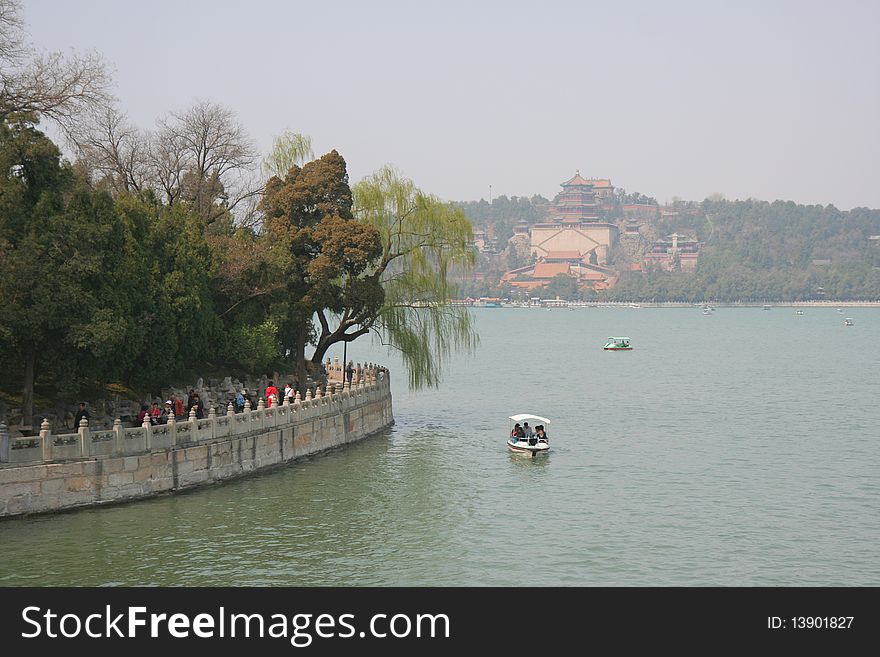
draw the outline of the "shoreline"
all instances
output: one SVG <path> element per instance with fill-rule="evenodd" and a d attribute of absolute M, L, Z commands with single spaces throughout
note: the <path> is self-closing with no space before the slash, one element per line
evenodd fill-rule
<path fill-rule="evenodd" d="M 840 301 L 836 302 L 810 301 L 758 302 L 626 302 L 622 301 L 588 302 L 571 302 L 551 300 L 545 305 L 528 306 L 513 304 L 502 304 L 498 306 L 487 306 L 475 304 L 454 304 L 463 305 L 472 308 L 488 308 L 492 309 L 503 308 L 595 308 L 612 307 L 635 308 L 700 308 L 707 305 L 717 308 L 762 308 L 766 306 L 772 308 L 777 307 L 846 308 L 873 307 L 880 307 L 880 301 Z"/>

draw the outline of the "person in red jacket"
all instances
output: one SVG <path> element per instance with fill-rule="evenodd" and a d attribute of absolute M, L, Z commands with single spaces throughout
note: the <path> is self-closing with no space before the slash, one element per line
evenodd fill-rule
<path fill-rule="evenodd" d="M 184 419 L 184 407 L 183 403 L 181 399 L 176 397 L 172 397 L 175 417 L 178 419 Z"/>
<path fill-rule="evenodd" d="M 271 380 L 266 389 L 267 407 L 272 408 L 273 403 L 277 403 L 278 397 L 278 391 Z"/>

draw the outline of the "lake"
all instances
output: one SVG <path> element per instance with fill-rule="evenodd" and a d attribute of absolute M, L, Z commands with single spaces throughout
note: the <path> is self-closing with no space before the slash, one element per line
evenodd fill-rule
<path fill-rule="evenodd" d="M 807 308 L 798 316 L 793 308 L 721 308 L 706 316 L 697 308 L 615 308 L 473 310 L 482 342 L 473 354 L 451 357 L 439 389 L 410 393 L 399 360 L 368 341 L 349 345 L 350 359 L 384 363 L 391 369 L 396 426 L 364 442 L 307 459 L 277 471 L 179 495 L 118 506 L 0 521 L 0 585 L 442 585 L 659 585 L 879 585 L 880 574 L 880 308 Z M 550 417 L 551 454 L 533 459 L 507 452 L 508 415 L 525 412 Z M 606 337 L 629 335 L 633 351 L 603 352 Z"/>

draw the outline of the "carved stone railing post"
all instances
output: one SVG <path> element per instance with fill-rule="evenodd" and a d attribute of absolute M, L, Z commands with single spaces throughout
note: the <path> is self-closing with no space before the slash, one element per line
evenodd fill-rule
<path fill-rule="evenodd" d="M 264 411 L 266 407 L 264 399 L 259 397 L 257 405 L 257 415 L 256 420 L 252 415 L 251 422 L 251 429 L 255 428 L 254 427 L 254 422 L 256 421 L 258 424 L 256 428 L 261 429 L 265 426 L 265 415 Z"/>
<path fill-rule="evenodd" d="M 217 415 L 216 408 L 217 407 L 211 406 L 209 410 L 208 419 L 210 420 L 209 424 L 211 433 L 210 437 L 212 441 L 216 438 L 216 433 L 215 428 Z"/>
<path fill-rule="evenodd" d="M 48 419 L 44 418 L 41 424 L 39 434 L 41 442 L 43 460 L 48 461 L 52 459 L 53 443 L 53 439 L 50 426 Z"/>
<path fill-rule="evenodd" d="M 245 433 L 249 432 L 251 427 L 253 411 L 250 400 L 246 398 L 243 415 L 245 423 L 244 430 Z"/>
<path fill-rule="evenodd" d="M 176 417 L 172 408 L 172 412 L 168 416 L 167 424 L 169 436 L 170 446 L 175 447 L 177 443 L 177 436 Z"/>
<path fill-rule="evenodd" d="M 0 421 L 0 462 L 9 462 L 9 434 L 7 425 Z"/>
<path fill-rule="evenodd" d="M 114 440 L 114 454 L 121 455 L 124 453 L 125 439 L 125 430 L 122 424 L 121 418 L 117 417 L 114 421 L 112 429 L 115 433 Z"/>
<path fill-rule="evenodd" d="M 144 429 L 145 441 L 145 450 L 151 453 L 152 449 L 152 425 L 149 413 L 146 413 L 143 418 L 142 427 Z"/>
<path fill-rule="evenodd" d="M 86 457 L 90 456 L 91 446 L 91 442 L 89 425 L 88 421 L 84 416 L 80 421 L 78 430 L 81 456 Z"/>

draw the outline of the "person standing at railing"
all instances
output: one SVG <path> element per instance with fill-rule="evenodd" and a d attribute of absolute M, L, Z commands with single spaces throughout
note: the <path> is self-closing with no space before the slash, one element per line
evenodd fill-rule
<path fill-rule="evenodd" d="M 200 398 L 199 394 L 195 393 L 192 397 L 192 404 L 191 409 L 195 409 L 196 413 L 196 419 L 204 419 L 204 414 L 203 403 Z"/>
<path fill-rule="evenodd" d="M 157 419 L 157 424 L 167 424 L 169 418 L 174 416 L 174 413 L 172 401 L 171 399 L 165 401 L 164 406 L 161 413 Z"/>
<path fill-rule="evenodd" d="M 184 420 L 184 408 L 182 400 L 176 396 L 172 396 L 171 400 L 172 402 L 173 410 L 176 420 Z"/>
<path fill-rule="evenodd" d="M 273 406 L 273 403 L 277 403 L 278 395 L 278 391 L 273 382 L 269 381 L 268 385 L 265 392 L 267 400 L 267 407 L 270 408 Z"/>
<path fill-rule="evenodd" d="M 141 404 L 141 409 L 137 415 L 136 419 L 137 423 L 137 426 L 141 426 L 143 424 L 144 418 L 149 416 L 149 410 L 147 405 Z"/>
<path fill-rule="evenodd" d="M 74 418 L 74 431 L 78 430 L 80 422 L 83 418 L 88 422 L 90 422 L 90 415 L 86 407 L 85 402 L 80 402 L 79 409 L 76 414 Z"/>

